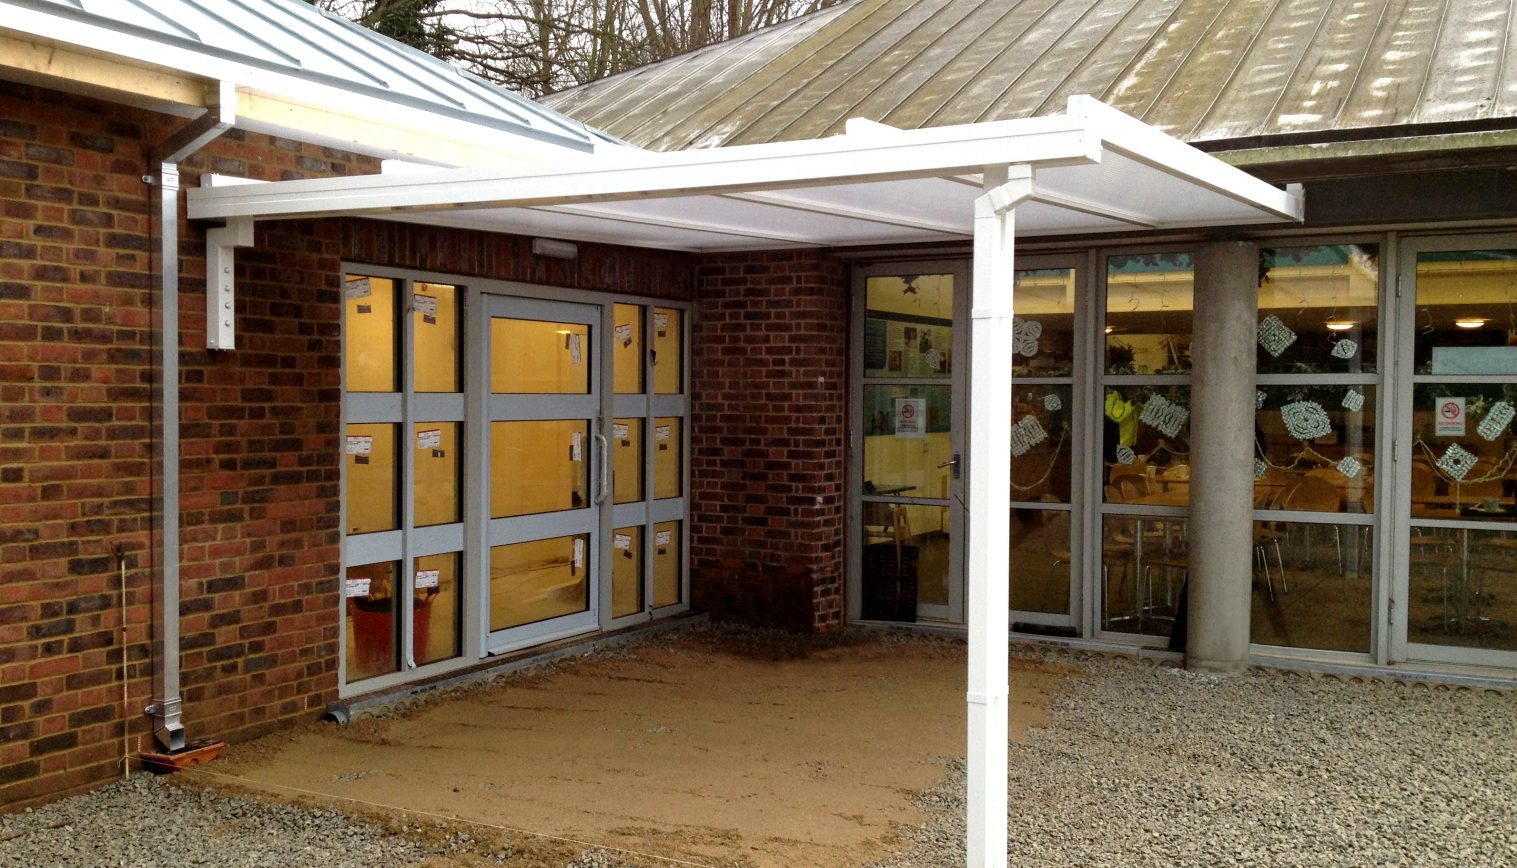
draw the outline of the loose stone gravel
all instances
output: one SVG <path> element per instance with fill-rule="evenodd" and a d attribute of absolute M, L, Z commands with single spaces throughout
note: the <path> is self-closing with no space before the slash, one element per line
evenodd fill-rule
<path fill-rule="evenodd" d="M 1051 703 L 1048 724 L 1010 746 L 1009 862 L 1017 866 L 1462 866 L 1517 866 L 1517 694 L 1416 684 L 1346 681 L 1303 674 L 1255 671 L 1232 677 L 1201 676 L 1131 658 L 1057 654 L 1048 659 L 1075 663 L 1089 674 L 1074 680 Z M 878 868 L 963 865 L 965 767 L 954 758 L 943 781 L 917 802 L 933 819 L 910 832 L 911 850 L 878 863 Z"/>

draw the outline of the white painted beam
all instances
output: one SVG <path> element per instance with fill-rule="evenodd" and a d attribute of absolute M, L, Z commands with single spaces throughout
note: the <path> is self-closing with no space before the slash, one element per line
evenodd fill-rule
<path fill-rule="evenodd" d="M 235 248 L 254 246 L 254 221 L 243 219 L 231 221 L 225 227 L 207 229 L 206 344 L 208 349 L 229 350 L 235 348 Z"/>
<path fill-rule="evenodd" d="M 970 224 L 958 225 L 945 221 L 930 220 L 900 212 L 886 212 L 838 203 L 819 201 L 776 192 L 760 193 L 734 193 L 724 194 L 724 198 L 811 213 L 835 216 L 872 223 L 939 233 L 962 237 L 973 232 Z"/>

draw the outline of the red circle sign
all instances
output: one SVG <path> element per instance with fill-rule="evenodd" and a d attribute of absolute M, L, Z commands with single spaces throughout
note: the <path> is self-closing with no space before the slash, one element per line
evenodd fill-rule
<path fill-rule="evenodd" d="M 902 405 L 901 412 L 902 417 L 908 420 L 914 418 L 915 412 L 915 406 L 911 403 L 906 403 Z"/>
<path fill-rule="evenodd" d="M 1440 411 L 1443 418 L 1452 420 L 1458 418 L 1461 413 L 1461 408 L 1457 402 L 1447 402 L 1441 406 Z"/>

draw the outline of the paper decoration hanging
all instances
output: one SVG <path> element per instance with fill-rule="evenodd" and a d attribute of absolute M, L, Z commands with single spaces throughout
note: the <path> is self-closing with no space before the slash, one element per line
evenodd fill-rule
<path fill-rule="evenodd" d="M 1321 405 L 1314 401 L 1300 401 L 1283 406 L 1280 413 L 1286 426 L 1293 437 L 1303 441 L 1325 436 L 1331 433 L 1331 425 L 1328 415 Z"/>
<path fill-rule="evenodd" d="M 1342 339 L 1335 343 L 1331 352 L 1331 356 L 1341 359 L 1350 359 L 1358 352 L 1358 343 L 1350 339 Z"/>
<path fill-rule="evenodd" d="M 1297 335 L 1291 330 L 1274 314 L 1268 316 L 1257 325 L 1257 341 L 1273 357 L 1277 357 L 1296 340 Z"/>
<path fill-rule="evenodd" d="M 1268 464 L 1263 460 L 1256 457 L 1253 462 L 1253 477 L 1256 479 L 1261 479 L 1267 474 Z"/>
<path fill-rule="evenodd" d="M 1042 326 L 1039 321 L 1023 319 L 1013 316 L 1013 353 L 1030 357 L 1036 355 L 1039 351 L 1039 339 L 1042 333 Z"/>
<path fill-rule="evenodd" d="M 1144 407 L 1140 417 L 1141 422 L 1154 428 L 1170 438 L 1177 437 L 1188 417 L 1188 409 L 1167 399 L 1160 395 L 1153 395 Z"/>
<path fill-rule="evenodd" d="M 1350 389 L 1344 395 L 1341 402 L 1342 406 L 1352 412 L 1359 412 L 1364 405 L 1365 397 L 1363 393 L 1356 389 Z"/>
<path fill-rule="evenodd" d="M 1476 456 L 1455 442 L 1450 446 L 1438 460 L 1435 464 L 1450 477 L 1457 481 L 1462 481 L 1476 462 Z"/>
<path fill-rule="evenodd" d="M 1357 478 L 1362 470 L 1362 463 L 1356 458 L 1352 456 L 1345 456 L 1336 466 L 1337 470 L 1344 476 L 1349 479 L 1353 479 Z"/>
<path fill-rule="evenodd" d="M 1118 464 L 1125 465 L 1132 465 L 1136 460 L 1136 454 L 1131 448 L 1125 445 L 1120 445 L 1116 450 L 1115 455 Z"/>
<path fill-rule="evenodd" d="M 1062 402 L 1060 397 L 1056 394 L 1050 394 L 1045 397 L 1043 402 L 1045 409 L 1051 412 L 1056 412 L 1062 409 Z"/>
<path fill-rule="evenodd" d="M 1256 390 L 1256 410 L 1263 409 L 1266 399 L 1266 393 L 1262 390 Z"/>
<path fill-rule="evenodd" d="M 1027 452 L 1034 446 L 1047 439 L 1047 434 L 1035 416 L 1026 416 L 1012 425 L 1011 436 L 1011 449 L 1013 457 L 1019 457 Z"/>
<path fill-rule="evenodd" d="M 1505 401 L 1496 401 L 1488 412 L 1477 428 L 1477 433 L 1485 440 L 1493 440 L 1502 435 L 1508 428 L 1517 412 L 1513 405 Z"/>

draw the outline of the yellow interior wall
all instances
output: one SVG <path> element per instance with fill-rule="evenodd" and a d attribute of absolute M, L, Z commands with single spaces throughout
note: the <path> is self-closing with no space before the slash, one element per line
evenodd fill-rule
<path fill-rule="evenodd" d="M 654 372 L 655 390 L 657 394 L 678 394 L 682 392 L 683 350 L 683 336 L 682 311 L 678 309 L 657 307 L 654 311 L 655 321 L 654 344 Z"/>
<path fill-rule="evenodd" d="M 614 425 L 627 425 L 627 438 L 617 438 L 614 429 L 611 444 L 613 456 L 613 501 L 618 504 L 637 502 L 643 500 L 643 437 L 644 419 L 619 418 L 614 420 Z"/>
<path fill-rule="evenodd" d="M 495 517 L 526 515 L 585 507 L 588 503 L 588 466 L 591 450 L 588 440 L 589 423 L 584 420 L 549 420 L 544 421 L 492 423 L 491 454 L 491 514 Z M 572 439 L 576 432 L 580 437 L 580 461 L 571 460 Z"/>
<path fill-rule="evenodd" d="M 497 317 L 491 320 L 491 391 L 495 393 L 564 394 L 586 394 L 589 390 L 589 373 L 594 362 L 588 327 L 582 324 L 565 324 Z M 580 361 L 576 364 L 567 340 L 568 335 L 578 335 L 580 340 Z"/>
<path fill-rule="evenodd" d="M 490 617 L 492 630 L 500 630 L 583 611 L 588 608 L 587 568 L 590 562 L 587 537 L 578 535 L 493 547 L 490 553 Z M 586 548 L 583 564 L 577 568 L 573 562 L 574 542 L 577 538 Z"/>
<path fill-rule="evenodd" d="M 461 520 L 460 500 L 461 482 L 461 454 L 458 439 L 458 422 L 423 422 L 415 424 L 410 439 L 410 446 L 414 451 L 414 473 L 413 502 L 415 525 L 419 527 L 457 522 Z M 421 431 L 439 430 L 442 456 L 435 456 L 432 448 L 421 448 L 418 444 Z"/>
<path fill-rule="evenodd" d="M 346 485 L 348 532 L 353 534 L 392 530 L 398 527 L 398 514 L 396 498 L 397 476 L 395 439 L 397 425 L 386 424 L 355 424 L 347 426 L 347 436 L 372 436 L 372 450 L 366 463 L 360 463 L 359 456 L 344 453 L 343 458 L 346 464 Z"/>
<path fill-rule="evenodd" d="M 643 392 L 643 342 L 644 338 L 643 307 L 629 304 L 614 304 L 614 315 L 617 331 L 628 330 L 627 340 L 618 339 L 613 332 L 613 366 L 614 388 L 616 394 L 639 394 Z"/>
<path fill-rule="evenodd" d="M 369 276 L 370 295 L 360 298 L 345 298 L 344 324 L 346 364 L 346 390 L 354 392 L 399 392 L 396 374 L 395 281 Z M 348 275 L 347 286 L 355 286 L 357 275 Z"/>
<path fill-rule="evenodd" d="M 654 435 L 654 499 L 663 499 L 678 497 L 682 494 L 682 443 L 681 420 L 676 417 L 659 417 L 655 420 Z M 659 429 L 668 427 L 667 439 L 659 440 L 657 436 Z"/>
<path fill-rule="evenodd" d="M 656 608 L 679 603 L 681 594 L 681 521 L 660 522 L 654 525 L 653 574 L 652 604 Z M 658 545 L 659 536 L 666 533 L 670 536 L 667 545 Z"/>
<path fill-rule="evenodd" d="M 412 311 L 412 324 L 414 355 L 414 389 L 418 392 L 433 392 L 448 393 L 460 391 L 459 336 L 457 289 L 451 285 L 424 283 L 413 284 L 415 295 L 431 297 L 436 300 L 435 322 L 428 322 L 426 314 L 417 309 Z"/>
<path fill-rule="evenodd" d="M 642 608 L 642 544 L 643 528 L 635 526 L 615 529 L 613 540 L 620 536 L 628 541 L 628 548 L 620 549 L 613 545 L 611 553 L 612 573 L 613 617 L 621 617 L 639 612 Z"/>
<path fill-rule="evenodd" d="M 429 595 L 424 588 L 415 590 L 417 624 L 425 621 L 427 634 L 425 646 L 418 640 L 415 649 L 416 662 L 421 665 L 458 656 L 461 652 L 458 629 L 460 600 L 458 576 L 459 568 L 459 553 L 448 553 L 417 558 L 412 578 L 414 584 L 415 572 L 434 569 L 439 571 L 437 592 Z"/>

